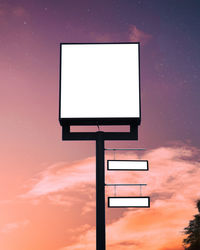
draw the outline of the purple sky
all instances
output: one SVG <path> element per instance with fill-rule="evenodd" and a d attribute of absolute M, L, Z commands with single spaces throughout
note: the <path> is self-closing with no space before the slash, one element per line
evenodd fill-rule
<path fill-rule="evenodd" d="M 39 226 L 41 219 L 41 207 L 35 207 L 39 216 L 31 217 L 33 207 L 29 204 L 23 205 L 15 199 L 24 192 L 24 186 L 28 186 L 33 178 L 40 177 L 39 173 L 49 174 L 56 178 L 63 163 L 84 159 L 95 154 L 95 142 L 63 142 L 61 138 L 61 128 L 58 121 L 59 88 L 59 42 L 120 42 L 137 41 L 141 42 L 141 77 L 142 99 L 142 121 L 139 131 L 139 142 L 107 142 L 105 146 L 122 147 L 143 147 L 149 149 L 156 148 L 155 153 L 152 157 L 152 162 L 161 157 L 155 169 L 159 169 L 169 156 L 168 167 L 178 159 L 180 153 L 184 157 L 191 156 L 190 163 L 185 162 L 184 174 L 187 181 L 195 179 L 192 187 L 194 199 L 199 195 L 195 193 L 196 183 L 192 160 L 197 158 L 198 153 L 194 154 L 200 148 L 199 131 L 200 117 L 199 112 L 200 100 L 199 96 L 200 90 L 200 49 L 199 44 L 200 2 L 196 0 L 170 0 L 166 1 L 156 0 L 137 1 L 133 0 L 112 0 L 90 1 L 86 0 L 32 1 L 0 1 L 0 76 L 1 80 L 0 89 L 1 126 L 0 133 L 1 142 L 0 147 L 1 152 L 0 167 L 0 196 L 2 209 L 1 215 L 8 231 L 19 224 L 24 226 L 28 225 L 27 219 L 32 221 L 36 218 Z M 176 155 L 168 149 L 161 151 L 160 147 L 179 144 L 189 146 L 189 153 L 176 149 Z M 50 216 L 46 219 L 51 220 L 51 211 L 55 209 L 46 202 L 43 210 Z M 2 248 L 6 250 L 16 241 L 11 241 L 8 235 Z M 176 174 L 182 176 L 180 160 Z M 175 186 L 176 191 L 181 186 L 182 178 Z M 58 206 L 60 222 L 64 216 L 69 214 L 61 214 Z M 188 217 L 193 203 L 191 202 L 187 213 Z M 169 183 L 167 178 L 166 183 L 166 193 Z M 188 193 L 192 183 L 188 182 Z M 155 177 L 164 172 L 156 172 Z M 170 172 L 164 169 L 171 179 Z M 76 219 L 80 212 L 77 208 Z M 34 232 L 30 237 L 34 241 Z M 30 249 L 27 244 L 23 249 Z M 188 165 L 192 169 L 188 173 Z M 16 209 L 13 215 L 13 205 Z M 27 218 L 23 217 L 27 211 Z M 27 238 L 22 234 L 22 239 Z M 13 223 L 23 220 L 19 223 Z"/>
<path fill-rule="evenodd" d="M 151 148 L 179 141 L 188 143 L 194 146 L 200 147 L 198 135 L 200 117 L 199 112 L 199 93 L 200 87 L 198 83 L 200 62 L 199 56 L 199 38 L 198 29 L 200 21 L 199 10 L 200 5 L 198 1 L 130 1 L 125 0 L 121 1 L 2 1 L 0 7 L 0 26 L 1 38 L 0 43 L 1 59 L 0 63 L 1 75 L 1 96 L 2 121 L 1 125 L 2 153 L 7 156 L 12 150 L 12 156 L 18 160 L 20 153 L 23 159 L 31 160 L 36 166 L 43 158 L 49 161 L 76 160 L 94 154 L 93 142 L 61 142 L 61 128 L 58 122 L 59 53 L 59 42 L 100 42 L 137 41 L 141 41 L 141 76 L 142 98 L 142 124 L 139 130 L 139 141 L 133 145 Z M 113 143 L 108 144 L 114 146 L 119 146 L 123 143 Z M 132 142 L 127 142 L 127 146 L 132 146 Z M 17 164 L 23 164 L 20 160 Z"/>
<path fill-rule="evenodd" d="M 199 146 L 199 141 L 197 136 L 199 119 L 198 112 L 199 100 L 198 96 L 199 90 L 198 82 L 199 74 L 199 37 L 198 33 L 199 17 L 198 9 L 200 5 L 197 1 L 128 1 L 17 1 L 7 1 L 1 4 L 3 10 L 0 15 L 1 37 L 0 47 L 2 60 L 1 61 L 2 76 L 9 81 L 3 88 L 6 93 L 1 101 L 8 106 L 4 110 L 6 117 L 12 108 L 18 119 L 22 110 L 15 110 L 18 102 L 23 106 L 27 100 L 34 114 L 30 114 L 29 121 L 33 120 L 38 111 L 46 123 L 45 114 L 51 110 L 51 123 L 49 127 L 53 126 L 52 121 L 57 117 L 58 95 L 59 42 L 129 41 L 135 28 L 145 33 L 147 37 L 141 37 L 146 41 L 141 50 L 141 74 L 142 96 L 142 125 L 140 134 L 143 142 L 149 147 L 176 140 L 189 140 L 193 144 Z M 145 134 L 157 134 L 154 141 L 150 138 Z M 26 77 L 26 81 L 19 80 L 22 73 Z M 22 100 L 19 93 L 28 99 Z M 54 126 L 58 126 L 55 121 Z M 144 139 L 142 134 L 146 135 Z"/>

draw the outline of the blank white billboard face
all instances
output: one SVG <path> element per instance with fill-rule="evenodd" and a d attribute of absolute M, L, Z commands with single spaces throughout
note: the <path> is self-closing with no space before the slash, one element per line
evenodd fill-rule
<path fill-rule="evenodd" d="M 146 160 L 108 160 L 107 163 L 107 169 L 110 170 L 128 171 L 147 171 L 148 169 L 148 161 Z"/>
<path fill-rule="evenodd" d="M 150 198 L 148 197 L 108 197 L 108 207 L 140 207 L 150 207 Z"/>
<path fill-rule="evenodd" d="M 139 43 L 129 43 L 125 44 L 61 44 L 61 72 L 60 79 L 61 83 L 60 104 L 60 118 L 123 118 L 140 118 L 139 65 Z"/>

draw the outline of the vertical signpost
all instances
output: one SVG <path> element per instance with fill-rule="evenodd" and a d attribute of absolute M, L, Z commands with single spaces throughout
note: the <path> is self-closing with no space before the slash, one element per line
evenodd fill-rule
<path fill-rule="evenodd" d="M 105 236 L 105 186 L 105 178 L 104 157 L 104 139 L 103 132 L 97 132 L 96 143 L 96 235 L 99 237 L 96 237 L 96 243 L 97 249 L 105 249 L 105 241 L 106 243 Z"/>
<path fill-rule="evenodd" d="M 96 250 L 106 250 L 105 231 L 105 185 L 105 176 L 104 155 L 105 151 L 104 144 L 105 140 L 138 140 L 138 128 L 141 119 L 140 100 L 140 80 L 139 57 L 139 43 L 134 43 L 129 43 L 62 43 L 60 46 L 60 89 L 59 120 L 62 127 L 62 140 L 96 140 Z M 121 197 L 109 197 L 108 203 L 110 207 L 118 207 L 118 205 L 125 207 L 143 207 L 149 205 L 149 196 L 144 199 L 133 197 L 119 198 Z M 117 125 L 129 125 L 131 131 L 127 132 L 105 132 L 101 131 L 93 132 L 71 132 L 71 126 L 100 126 L 102 125 L 106 126 Z M 147 170 L 148 164 L 144 162 L 127 163 L 123 166 L 128 170 Z M 120 166 L 110 162 L 109 166 L 110 170 L 120 170 Z"/>

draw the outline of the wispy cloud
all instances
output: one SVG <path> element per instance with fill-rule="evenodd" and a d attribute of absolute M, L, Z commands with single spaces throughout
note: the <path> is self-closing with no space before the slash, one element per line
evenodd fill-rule
<path fill-rule="evenodd" d="M 16 222 L 8 223 L 3 226 L 1 230 L 2 233 L 10 233 L 22 227 L 24 227 L 30 223 L 29 220 L 23 220 L 25 221 Z"/>
<path fill-rule="evenodd" d="M 152 38 L 152 35 L 148 34 L 143 31 L 139 29 L 134 25 L 132 25 L 130 26 L 130 30 L 129 37 L 130 41 L 136 42 L 140 42 L 143 46 L 144 45 Z"/>
<path fill-rule="evenodd" d="M 45 171 L 40 173 L 35 179 L 30 182 L 35 182 L 32 187 L 23 197 L 31 198 L 38 197 L 61 191 L 78 186 L 81 188 L 84 184 L 88 184 L 94 183 L 95 178 L 93 170 L 91 174 L 91 169 L 94 169 L 94 163 L 93 159 L 89 158 L 88 159 L 70 164 L 63 163 L 59 163 L 49 167 Z"/>
<path fill-rule="evenodd" d="M 11 8 L 10 12 L 15 16 L 18 17 L 26 18 L 30 16 L 29 12 L 23 7 L 21 6 L 18 6 Z"/>
<path fill-rule="evenodd" d="M 197 193 L 200 195 L 200 191 L 197 190 L 193 196 L 190 192 L 191 189 L 195 189 L 198 182 L 198 174 L 200 171 L 200 164 L 197 160 L 199 150 L 195 148 L 184 146 L 186 145 L 178 145 L 180 146 L 166 147 L 161 147 L 147 152 L 143 154 L 142 158 L 149 160 L 150 168 L 149 172 L 136 172 L 132 173 L 128 172 L 121 173 L 116 175 L 116 172 L 107 173 L 106 181 L 110 183 L 116 182 L 127 183 L 137 183 L 139 182 L 148 183 L 148 187 L 146 188 L 146 192 L 150 193 L 155 201 L 157 198 L 162 199 L 170 198 L 173 196 L 186 198 L 193 200 Z M 25 198 L 36 198 L 52 194 L 56 194 L 55 199 L 60 200 L 59 192 L 65 191 L 78 188 L 79 191 L 87 189 L 91 199 L 93 195 L 93 188 L 95 184 L 95 162 L 93 157 L 80 161 L 69 164 L 63 163 L 59 163 L 49 167 L 32 180 L 28 191 L 22 196 Z M 118 154 L 118 159 L 136 159 L 139 157 L 135 154 Z"/>
<path fill-rule="evenodd" d="M 200 164 L 198 160 L 199 150 L 193 147 L 189 147 L 181 144 L 170 147 L 161 147 L 145 153 L 141 158 L 148 159 L 150 164 L 150 171 L 145 173 L 122 173 L 116 176 L 113 172 L 107 176 L 107 182 L 113 182 L 115 181 L 123 183 L 137 183 L 141 181 L 149 184 L 145 191 L 145 195 L 150 195 L 151 199 L 151 209 L 133 209 L 124 210 L 124 213 L 117 217 L 108 224 L 106 229 L 107 233 L 107 242 L 109 250 L 117 249 L 122 250 L 126 245 L 126 249 L 142 249 L 147 249 L 151 250 L 160 249 L 166 249 L 170 246 L 173 249 L 182 249 L 181 242 L 183 237 L 182 232 L 188 221 L 195 212 L 195 200 L 200 197 L 200 192 L 197 186 L 199 181 L 200 168 Z M 78 236 L 72 245 L 63 247 L 62 250 L 94 249 L 95 239 L 95 228 L 89 228 Z M 138 158 L 135 154 L 121 154 L 117 155 L 117 159 Z M 84 205 L 87 213 L 87 205 L 90 212 L 94 212 L 94 203 L 89 201 Z M 76 182 L 79 186 L 81 182 L 81 177 L 77 177 Z M 92 159 L 83 161 L 85 167 Z M 86 178 L 84 183 L 90 182 L 90 178 Z M 76 185 L 73 181 L 68 187 Z M 131 192 L 127 188 L 124 193 Z M 45 177 L 38 181 L 39 184 Z M 73 177 L 69 174 L 68 179 Z M 74 168 L 78 169 L 75 163 Z M 31 189 L 35 191 L 35 186 Z M 70 169 L 73 173 L 73 168 Z M 33 192 L 30 190 L 29 194 Z"/>
<path fill-rule="evenodd" d="M 199 156 L 200 150 L 196 148 L 181 144 L 167 147 L 161 147 L 153 150 L 147 151 L 140 156 L 134 153 L 126 153 L 116 155 L 117 159 L 138 159 L 140 158 L 149 160 L 150 169 L 146 172 L 117 172 L 117 174 L 113 171 L 106 174 L 106 183 L 147 183 L 148 185 L 143 191 L 143 195 L 149 195 L 151 198 L 151 209 L 128 209 L 116 214 L 116 210 L 108 209 L 108 215 L 112 217 L 106 228 L 107 236 L 108 249 L 112 250 L 116 249 L 123 250 L 125 245 L 128 250 L 133 248 L 137 250 L 150 249 L 148 250 L 163 249 L 172 245 L 176 250 L 181 249 L 181 242 L 183 236 L 181 232 L 195 211 L 195 200 L 200 197 L 200 192 L 198 187 L 200 171 L 200 167 Z M 43 197 L 47 197 L 51 203 L 60 206 L 73 206 L 78 203 L 81 208 L 81 215 L 88 213 L 95 214 L 95 159 L 93 157 L 70 164 L 59 163 L 49 167 L 38 175 L 31 183 L 28 191 L 23 196 L 23 198 L 36 199 Z M 95 241 L 95 230 L 92 226 L 86 228 L 82 231 L 76 233 L 76 238 L 74 238 L 74 244 L 66 245 L 62 250 L 94 249 Z M 128 188 L 121 190 L 117 189 L 117 195 L 138 194 Z M 113 189 L 107 189 L 107 195 L 113 194 Z M 112 158 L 111 154 L 106 156 L 108 159 Z"/>
<path fill-rule="evenodd" d="M 191 214 L 192 205 L 179 207 L 177 202 L 170 201 L 164 201 L 162 202 L 156 202 L 153 204 L 151 209 L 142 209 L 134 211 L 129 210 L 125 213 L 123 217 L 112 223 L 108 225 L 106 229 L 107 249 L 112 250 L 118 249 L 123 250 L 124 248 L 130 250 L 134 249 L 139 250 L 145 250 L 147 249 L 152 250 L 165 249 L 166 246 L 171 246 L 171 249 L 182 249 L 181 244 L 182 239 L 182 235 L 181 231 Z M 94 249 L 95 241 L 95 229 L 93 228 L 81 234 L 76 238 L 76 242 L 72 245 L 60 249 L 62 250 L 77 250 L 86 249 L 90 250 Z"/>
<path fill-rule="evenodd" d="M 14 16 L 12 17 L 26 18 L 30 16 L 29 12 L 22 6 L 13 4 L 3 3 L 4 4 L 0 4 L 0 17 L 9 17 Z"/>

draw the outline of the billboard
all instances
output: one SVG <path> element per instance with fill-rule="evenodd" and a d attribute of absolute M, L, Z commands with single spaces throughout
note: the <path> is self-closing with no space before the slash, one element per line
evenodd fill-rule
<path fill-rule="evenodd" d="M 67 124 L 72 125 L 110 125 L 124 125 L 135 124 L 139 125 L 141 116 L 140 107 L 140 84 L 139 61 L 139 43 L 115 43 L 77 44 L 62 43 L 60 46 L 60 103 L 59 118 L 61 125 Z"/>

